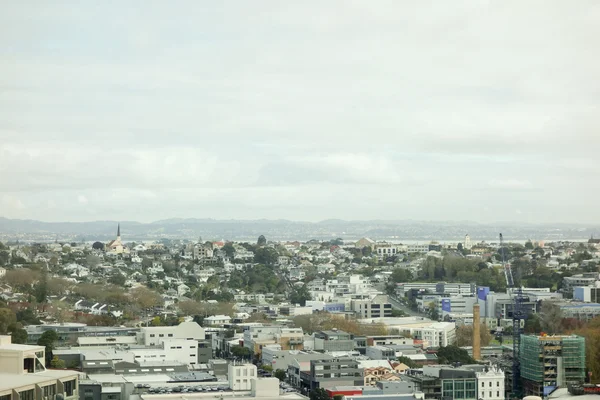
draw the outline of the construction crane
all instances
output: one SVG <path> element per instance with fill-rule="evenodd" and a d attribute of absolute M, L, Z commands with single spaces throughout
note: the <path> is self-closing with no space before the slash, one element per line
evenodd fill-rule
<path fill-rule="evenodd" d="M 520 363 L 519 359 L 520 351 L 521 322 L 524 318 L 522 303 L 523 303 L 522 289 L 521 286 L 515 287 L 514 276 L 510 265 L 506 260 L 506 249 L 504 246 L 504 242 L 502 233 L 499 234 L 501 260 L 507 284 L 507 291 L 511 293 L 513 300 L 512 320 L 513 350 L 512 373 L 512 395 L 517 397 L 520 392 Z"/>

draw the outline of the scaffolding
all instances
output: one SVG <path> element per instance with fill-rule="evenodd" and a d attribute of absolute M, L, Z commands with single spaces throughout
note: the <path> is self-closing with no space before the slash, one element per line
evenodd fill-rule
<path fill-rule="evenodd" d="M 520 353 L 521 377 L 527 393 L 532 395 L 546 396 L 555 389 L 559 387 L 565 387 L 569 384 L 583 383 L 585 376 L 585 338 L 577 336 L 562 336 L 546 335 L 540 336 L 522 335 Z"/>

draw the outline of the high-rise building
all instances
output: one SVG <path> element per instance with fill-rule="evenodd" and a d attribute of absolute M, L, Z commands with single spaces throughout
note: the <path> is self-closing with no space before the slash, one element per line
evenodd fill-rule
<path fill-rule="evenodd" d="M 569 336 L 553 335 L 522 335 L 520 353 L 521 376 L 524 390 L 526 395 L 546 396 L 559 387 L 566 387 L 570 384 L 580 384 L 584 382 L 585 374 L 585 338 L 574 335 Z"/>

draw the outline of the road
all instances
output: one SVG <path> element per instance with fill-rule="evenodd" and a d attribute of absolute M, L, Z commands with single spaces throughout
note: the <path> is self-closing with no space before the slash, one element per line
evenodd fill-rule
<path fill-rule="evenodd" d="M 427 315 L 410 309 L 410 308 L 399 302 L 395 297 L 389 296 L 388 297 L 393 308 L 402 311 L 406 314 L 410 316 L 428 317 L 427 316 Z"/>

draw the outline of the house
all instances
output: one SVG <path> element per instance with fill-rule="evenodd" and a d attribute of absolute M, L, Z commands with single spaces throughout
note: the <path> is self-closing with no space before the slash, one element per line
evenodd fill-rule
<path fill-rule="evenodd" d="M 209 316 L 204 319 L 204 323 L 209 326 L 218 326 L 230 323 L 231 319 L 231 317 L 224 315 L 215 315 L 213 316 Z"/>
<path fill-rule="evenodd" d="M 6 274 L 6 269 L 2 267 L 0 267 L 0 279 L 4 277 Z"/>

